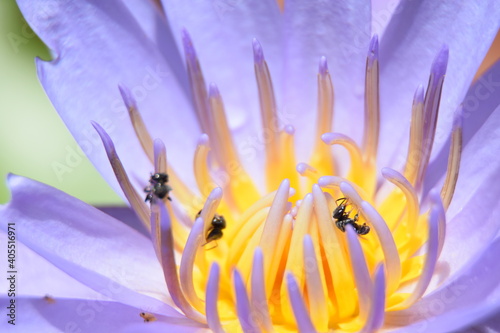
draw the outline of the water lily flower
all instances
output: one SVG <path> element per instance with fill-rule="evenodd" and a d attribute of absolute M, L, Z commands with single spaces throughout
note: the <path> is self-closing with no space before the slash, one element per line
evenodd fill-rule
<path fill-rule="evenodd" d="M 475 73 L 499 27 L 500 7 L 498 1 L 401 1 L 382 30 L 379 13 L 371 13 L 369 1 L 285 1 L 282 9 L 276 1 L 162 1 L 108 1 L 18 0 L 25 18 L 54 54 L 53 62 L 36 61 L 40 80 L 55 107 L 84 152 L 109 183 L 123 196 L 142 225 L 133 227 L 51 187 L 12 174 L 8 179 L 13 199 L 0 209 L 1 220 L 15 224 L 18 248 L 28 258 L 19 269 L 18 300 L 18 325 L 32 331 L 217 332 L 376 332 L 449 332 L 475 327 L 499 329 L 500 291 L 498 200 L 500 104 L 498 98 L 500 63 L 471 85 Z M 372 34 L 372 27 L 383 32 L 380 38 Z"/>

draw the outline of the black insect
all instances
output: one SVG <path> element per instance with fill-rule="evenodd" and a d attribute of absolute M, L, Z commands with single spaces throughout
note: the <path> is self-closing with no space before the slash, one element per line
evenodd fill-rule
<path fill-rule="evenodd" d="M 334 218 L 337 228 L 343 232 L 345 232 L 345 227 L 348 223 L 354 228 L 357 234 L 361 235 L 365 235 L 369 233 L 370 227 L 363 223 L 363 225 L 358 224 L 359 214 L 355 214 L 354 218 L 350 218 L 350 211 L 346 213 L 346 209 L 349 203 L 347 198 L 340 198 L 335 202 L 342 201 L 333 212 L 332 217 Z"/>
<path fill-rule="evenodd" d="M 205 245 L 211 242 L 219 239 L 222 238 L 223 234 L 222 229 L 226 229 L 226 222 L 223 216 L 221 215 L 215 214 L 211 222 L 211 225 L 207 232 L 205 239 L 206 241 Z M 196 216 L 198 218 L 201 214 L 201 209 Z"/>
<path fill-rule="evenodd" d="M 172 189 L 168 184 L 168 174 L 164 173 L 156 173 L 151 176 L 149 181 L 150 185 L 144 188 L 144 190 L 147 194 L 146 199 L 145 197 L 145 202 L 154 202 L 155 197 L 162 199 L 166 197 L 171 201 L 171 198 L 167 195 Z"/>

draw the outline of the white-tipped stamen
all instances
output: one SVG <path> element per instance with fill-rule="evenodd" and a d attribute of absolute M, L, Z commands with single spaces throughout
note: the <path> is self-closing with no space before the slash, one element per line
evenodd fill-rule
<path fill-rule="evenodd" d="M 305 235 L 303 241 L 304 250 L 303 255 L 306 277 L 306 283 L 309 303 L 309 312 L 312 320 L 316 328 L 321 331 L 328 331 L 328 308 L 325 290 L 323 285 L 313 242 L 310 235 Z"/>
<path fill-rule="evenodd" d="M 321 136 L 323 142 L 328 145 L 340 145 L 347 149 L 349 153 L 351 161 L 351 166 L 350 170 L 355 183 L 362 183 L 363 179 L 363 171 L 362 173 L 363 161 L 361 151 L 357 145 L 352 139 L 345 135 L 338 133 L 326 133 Z"/>
<path fill-rule="evenodd" d="M 365 160 L 371 164 L 375 163 L 378 146 L 380 121 L 379 82 L 378 46 L 378 37 L 376 34 L 372 39 L 370 45 L 369 52 L 366 63 L 365 90 L 365 128 L 363 142 L 363 148 Z"/>
<path fill-rule="evenodd" d="M 273 325 L 270 316 L 265 289 L 264 266 L 264 262 L 263 253 L 259 247 L 255 249 L 252 268 L 251 285 L 251 302 L 252 308 L 254 312 L 259 314 L 260 321 L 258 322 L 263 330 L 267 333 L 271 333 L 274 332 Z"/>
<path fill-rule="evenodd" d="M 218 265 L 215 261 L 211 267 L 207 285 L 206 290 L 205 305 L 205 309 L 207 320 L 208 327 L 215 333 L 225 333 L 225 332 L 220 321 L 217 305 L 218 296 L 219 292 L 219 280 L 220 270 Z"/>

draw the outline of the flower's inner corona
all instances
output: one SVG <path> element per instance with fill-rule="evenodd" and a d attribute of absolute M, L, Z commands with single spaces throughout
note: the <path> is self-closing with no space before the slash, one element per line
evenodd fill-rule
<path fill-rule="evenodd" d="M 382 181 L 376 166 L 380 119 L 379 96 L 378 43 L 376 35 L 371 41 L 366 64 L 365 99 L 365 130 L 361 147 L 347 135 L 332 132 L 334 90 L 325 57 L 320 59 L 318 78 L 318 104 L 316 138 L 309 161 L 298 163 L 295 159 L 293 126 L 279 123 L 271 77 L 261 45 L 254 39 L 254 63 L 263 130 L 271 135 L 266 142 L 266 165 L 262 173 L 266 180 L 268 194 L 262 196 L 253 181 L 246 172 L 234 146 L 221 95 L 214 84 L 206 85 L 199 61 L 189 35 L 184 31 L 183 40 L 188 74 L 198 119 L 203 132 L 194 155 L 194 174 L 199 190 L 189 189 L 167 163 L 165 146 L 160 140 L 152 140 L 129 91 L 124 86 L 120 89 L 138 138 L 156 173 L 168 173 L 171 201 L 153 197 L 150 208 L 143 200 L 143 194 L 135 189 L 121 164 L 110 138 L 98 124 L 94 124 L 102 138 L 113 168 L 129 202 L 150 232 L 156 253 L 163 269 L 171 300 L 189 318 L 208 325 L 214 332 L 260 331 L 267 332 L 308 332 L 333 330 L 370 332 L 382 327 L 385 313 L 406 309 L 422 296 L 428 287 L 444 242 L 445 228 L 444 210 L 450 204 L 458 174 L 461 148 L 460 107 L 454 122 L 447 175 L 440 193 L 431 190 L 424 210 L 420 205 L 425 172 L 430 156 L 447 61 L 447 49 L 443 48 L 434 61 L 427 89 L 419 86 L 414 96 L 408 153 L 403 173 L 387 168 L 381 169 Z M 350 168 L 345 176 L 337 173 L 339 162 L 331 152 L 332 145 L 340 145 L 347 150 Z M 213 179 L 218 172 L 229 176 L 229 181 L 219 184 Z M 225 228 L 221 228 L 221 216 L 225 221 Z"/>

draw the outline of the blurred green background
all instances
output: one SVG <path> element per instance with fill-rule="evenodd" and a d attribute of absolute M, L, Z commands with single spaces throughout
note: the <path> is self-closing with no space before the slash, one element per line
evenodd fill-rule
<path fill-rule="evenodd" d="M 103 180 L 88 160 L 82 159 L 81 163 L 69 173 L 65 173 L 62 177 L 58 177 L 53 168 L 58 163 L 65 164 L 67 149 L 76 150 L 78 146 L 61 120 L 45 94 L 36 76 L 34 58 L 39 57 L 45 60 L 50 59 L 50 54 L 41 41 L 33 33 L 22 17 L 14 0 L 1 0 L 0 5 L 0 178 L 0 204 L 7 202 L 11 197 L 4 178 L 9 172 L 32 178 L 58 188 L 90 204 L 109 205 L 122 203 L 121 199 Z"/>

